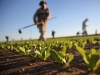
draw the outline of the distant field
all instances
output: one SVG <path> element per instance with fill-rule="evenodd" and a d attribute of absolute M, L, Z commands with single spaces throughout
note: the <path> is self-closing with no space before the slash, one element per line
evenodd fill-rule
<path fill-rule="evenodd" d="M 83 35 L 77 36 L 69 36 L 59 37 L 55 37 L 55 41 L 57 39 L 64 39 L 69 38 L 67 39 L 74 38 L 100 38 L 100 34 L 96 35 L 94 35 L 82 36 Z M 20 40 L 11 41 L 9 42 L 14 42 L 27 41 L 33 41 L 31 40 L 36 41 L 39 39 L 32 39 L 30 40 Z M 51 40 L 53 38 L 47 38 L 47 40 Z"/>

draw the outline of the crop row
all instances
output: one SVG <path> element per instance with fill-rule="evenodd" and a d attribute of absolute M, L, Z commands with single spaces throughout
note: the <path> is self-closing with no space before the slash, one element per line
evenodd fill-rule
<path fill-rule="evenodd" d="M 84 61 L 88 67 L 89 70 L 94 72 L 98 67 L 100 64 L 100 48 L 97 52 L 95 49 L 91 48 L 89 52 L 90 53 L 85 52 L 84 47 L 85 49 L 85 45 L 89 43 L 90 44 L 94 46 L 95 45 L 100 45 L 100 41 L 96 41 L 93 39 L 88 39 L 84 38 L 86 39 L 70 39 L 54 40 L 50 40 L 46 42 L 29 41 L 27 42 L 16 42 L 4 43 L 0 43 L 0 49 L 10 50 L 11 51 L 15 51 L 15 52 L 23 55 L 30 56 L 30 55 L 34 58 L 38 58 L 36 57 L 40 58 L 40 59 L 45 61 L 46 60 L 51 56 L 53 60 L 60 64 L 62 64 L 66 67 L 70 65 L 70 62 L 74 59 L 74 55 L 72 54 L 67 53 L 67 50 L 73 49 L 72 48 L 80 53 L 84 60 Z M 58 50 L 60 51 L 56 51 L 56 48 L 60 49 Z"/>

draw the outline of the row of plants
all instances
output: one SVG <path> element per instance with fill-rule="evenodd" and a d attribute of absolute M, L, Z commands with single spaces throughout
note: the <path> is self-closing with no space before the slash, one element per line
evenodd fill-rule
<path fill-rule="evenodd" d="M 86 53 L 84 49 L 84 48 L 87 43 L 87 39 L 85 37 L 84 39 L 80 38 L 76 39 L 78 38 L 70 38 L 68 39 L 60 39 L 50 40 L 46 42 L 42 42 L 42 41 L 40 42 L 36 41 L 16 42 L 4 43 L 0 43 L 0 49 L 3 49 L 13 51 L 13 49 L 16 53 L 20 53 L 19 54 L 28 56 L 30 55 L 34 58 L 38 58 L 36 57 L 40 58 L 40 59 L 45 61 L 46 60 L 50 57 L 52 57 L 53 60 L 60 64 L 62 64 L 66 67 L 70 65 L 70 61 L 71 63 L 74 58 L 74 55 L 72 54 L 67 53 L 67 50 L 69 50 L 73 48 L 78 51 L 81 55 L 83 57 L 84 61 L 88 67 L 89 70 L 94 72 L 98 67 L 100 64 L 100 48 L 97 52 L 95 49 L 91 49 L 89 53 Z M 93 39 L 88 40 L 93 42 L 90 43 L 94 44 Z M 58 48 L 59 50 L 60 51 L 56 51 L 55 48 Z M 96 41 L 96 42 L 100 42 L 100 41 Z"/>

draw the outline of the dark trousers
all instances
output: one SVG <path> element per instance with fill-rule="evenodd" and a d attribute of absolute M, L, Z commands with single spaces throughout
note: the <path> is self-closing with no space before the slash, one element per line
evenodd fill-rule
<path fill-rule="evenodd" d="M 85 32 L 84 30 L 83 35 L 83 36 L 86 35 L 88 35 L 86 30 Z"/>

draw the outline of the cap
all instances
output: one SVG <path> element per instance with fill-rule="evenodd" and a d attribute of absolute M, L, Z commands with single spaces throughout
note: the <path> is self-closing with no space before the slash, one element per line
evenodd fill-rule
<path fill-rule="evenodd" d="M 44 3 L 47 4 L 45 1 L 42 1 L 38 4 L 40 5 Z"/>

